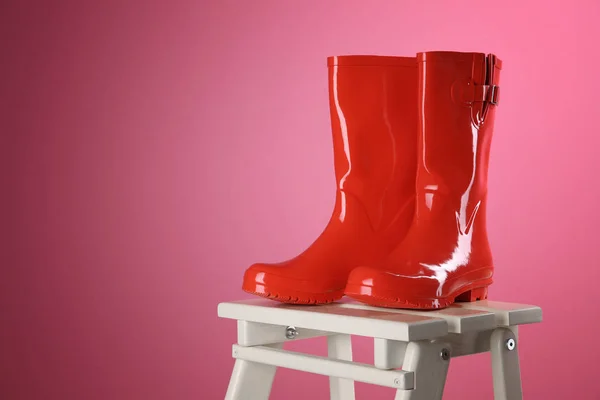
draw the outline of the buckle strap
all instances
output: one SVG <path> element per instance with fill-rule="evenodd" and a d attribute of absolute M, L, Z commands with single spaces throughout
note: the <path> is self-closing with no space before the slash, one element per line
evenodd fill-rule
<path fill-rule="evenodd" d="M 499 101 L 499 86 L 495 85 L 477 85 L 473 87 L 473 95 L 472 102 L 488 102 L 493 105 L 497 105 Z"/>

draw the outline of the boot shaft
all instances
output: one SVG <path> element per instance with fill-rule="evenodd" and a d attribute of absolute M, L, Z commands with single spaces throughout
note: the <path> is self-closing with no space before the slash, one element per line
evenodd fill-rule
<path fill-rule="evenodd" d="M 336 182 L 338 187 L 337 204 L 341 214 L 347 206 L 348 196 L 356 198 L 367 211 L 373 230 L 385 229 L 397 216 L 400 209 L 406 206 L 407 198 L 413 197 L 416 172 L 417 90 L 417 58 L 400 57 L 351 55 L 328 58 L 329 94 Z"/>
<path fill-rule="evenodd" d="M 435 52 L 426 52 L 418 54 L 419 88 L 418 100 L 419 106 L 419 125 L 417 185 L 417 208 L 420 215 L 425 217 L 434 206 L 433 201 L 437 198 L 443 198 L 444 203 L 450 202 L 457 211 L 462 212 L 462 218 L 484 210 L 477 210 L 486 199 L 489 158 L 498 95 L 501 61 L 494 56 L 481 53 Z"/>

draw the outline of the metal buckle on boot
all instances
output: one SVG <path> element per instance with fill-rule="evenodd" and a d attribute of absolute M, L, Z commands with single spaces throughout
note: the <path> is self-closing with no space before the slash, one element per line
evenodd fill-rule
<path fill-rule="evenodd" d="M 499 96 L 499 86 L 495 85 L 491 85 L 490 88 L 490 100 L 489 100 L 492 105 L 496 105 L 498 104 Z"/>

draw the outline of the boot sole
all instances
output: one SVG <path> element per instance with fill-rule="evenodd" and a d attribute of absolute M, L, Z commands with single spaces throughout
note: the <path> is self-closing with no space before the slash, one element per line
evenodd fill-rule
<path fill-rule="evenodd" d="M 425 298 L 403 299 L 383 293 L 373 293 L 372 287 L 367 288 L 362 285 L 349 284 L 345 291 L 345 295 L 368 305 L 379 307 L 404 309 L 435 310 L 445 308 L 457 302 L 472 302 L 482 300 L 486 300 L 488 296 L 488 288 L 493 282 L 489 279 L 484 281 L 475 282 L 443 298 Z M 368 295 L 361 294 L 370 289 L 372 294 Z"/>
<path fill-rule="evenodd" d="M 290 304 L 316 305 L 321 304 L 328 304 L 341 299 L 344 295 L 344 290 L 342 289 L 326 293 L 306 293 L 289 290 L 285 290 L 286 294 L 278 293 L 274 290 L 270 289 L 263 285 L 257 284 L 248 285 L 244 284 L 242 290 L 247 293 L 283 303 Z"/>

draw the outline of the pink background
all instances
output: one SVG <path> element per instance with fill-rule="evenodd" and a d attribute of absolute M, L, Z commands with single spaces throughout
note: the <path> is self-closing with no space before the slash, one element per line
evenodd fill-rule
<path fill-rule="evenodd" d="M 598 186 L 600 132 L 595 121 L 600 91 L 598 1 L 233 1 L 138 2 L 98 1 L 4 1 L 0 7 L 0 135 L 2 194 L 0 297 L 0 399 L 37 399 L 223 399 L 233 363 L 230 346 L 235 340 L 235 321 L 217 319 L 217 302 L 248 298 L 240 289 L 242 273 L 251 262 L 282 260 L 306 248 L 326 223 L 335 200 L 327 94 L 326 56 L 346 54 L 412 55 L 422 50 L 494 51 L 504 62 L 501 103 L 498 110 L 489 177 L 489 230 L 497 271 L 490 298 L 542 305 L 545 322 L 521 329 L 521 362 L 525 399 L 598 399 L 597 325 L 590 317 L 600 315 L 597 293 L 600 276 L 598 234 L 600 192 Z M 452 361 L 444 399 L 492 399 L 492 387 L 488 355 Z M 274 384 L 272 399 L 326 399 L 328 394 L 326 377 L 280 370 Z M 392 399 L 391 390 L 357 384 L 358 399 Z M 358 337 L 354 351 L 359 361 L 372 361 L 372 342 Z M 325 341 L 314 340 L 290 347 L 325 354 Z"/>

